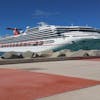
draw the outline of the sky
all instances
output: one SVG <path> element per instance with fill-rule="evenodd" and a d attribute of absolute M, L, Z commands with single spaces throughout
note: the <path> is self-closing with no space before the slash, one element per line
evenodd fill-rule
<path fill-rule="evenodd" d="M 100 28 L 100 0 L 0 0 L 0 36 L 3 36 L 9 34 L 11 35 L 12 33 L 12 31 L 8 30 L 6 30 L 7 27 L 11 27 L 16 28 L 14 27 L 20 28 L 24 30 L 26 26 L 30 26 L 33 27 L 37 25 L 37 23 L 41 22 L 45 22 L 49 24 L 60 25 L 79 25 L 84 26 L 86 25 L 98 28 Z"/>

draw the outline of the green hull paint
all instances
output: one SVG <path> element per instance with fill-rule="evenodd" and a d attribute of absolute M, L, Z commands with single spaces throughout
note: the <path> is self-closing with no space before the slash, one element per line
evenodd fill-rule
<path fill-rule="evenodd" d="M 57 51 L 65 49 L 69 49 L 73 51 L 76 51 L 81 49 L 84 50 L 100 50 L 100 39 L 86 39 L 84 40 L 72 42 L 72 44 L 68 44 L 63 46 L 59 48 L 57 48 L 53 51 Z"/>

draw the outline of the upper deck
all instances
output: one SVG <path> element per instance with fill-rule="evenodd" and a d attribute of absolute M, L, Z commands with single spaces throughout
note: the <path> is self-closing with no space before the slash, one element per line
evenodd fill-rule
<path fill-rule="evenodd" d="M 63 26 L 49 25 L 42 22 L 43 23 L 39 23 L 39 26 L 31 28 L 30 27 L 26 27 L 26 28 L 25 32 L 22 33 L 18 35 L 9 36 L 4 38 L 0 38 L 0 43 L 10 43 L 21 42 L 35 40 L 46 39 L 50 38 L 61 37 L 63 32 L 64 33 L 65 33 L 73 31 L 78 31 L 92 33 L 100 33 L 100 30 L 92 27 L 86 26 Z"/>

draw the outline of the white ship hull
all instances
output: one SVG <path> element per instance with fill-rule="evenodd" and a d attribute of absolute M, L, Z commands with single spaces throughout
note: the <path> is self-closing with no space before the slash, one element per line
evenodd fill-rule
<path fill-rule="evenodd" d="M 58 48 L 58 49 L 64 46 L 66 46 L 73 43 L 73 41 L 78 41 L 86 39 L 100 39 L 100 35 L 99 37 L 97 36 L 91 36 L 93 35 L 89 36 L 91 35 L 88 36 L 87 34 L 83 36 L 78 37 L 74 37 L 76 35 L 73 35 L 73 36 L 73 38 L 71 34 L 70 36 L 69 34 L 69 37 L 67 32 L 67 34 L 65 32 L 65 36 L 65 37 L 48 39 L 42 40 L 39 41 L 44 41 L 44 43 L 43 45 L 39 46 L 40 45 L 36 46 L 26 46 L 12 47 L 6 47 L 0 48 L 0 52 L 12 52 L 10 51 L 19 52 L 25 52 L 29 51 L 34 52 L 39 52 L 49 50 L 53 50 Z M 53 39 L 54 43 L 45 43 L 47 41 L 52 41 Z M 27 41 L 30 42 L 36 42 L 34 41 Z M 74 34 L 76 34 L 74 31 L 73 34 Z M 80 32 L 77 32 L 78 35 Z M 68 38 L 67 36 L 66 38 L 66 34 L 68 36 Z"/>
<path fill-rule="evenodd" d="M 17 29 L 13 29 L 17 32 L 17 36 L 16 33 L 14 36 L 3 38 L 0 40 L 0 52 L 12 52 L 10 51 L 19 52 L 25 52 L 29 51 L 34 52 L 39 52 L 49 50 L 53 50 L 57 49 L 56 50 L 64 46 L 68 47 L 67 46 L 67 45 L 72 44 L 75 42 L 87 39 L 100 39 L 100 30 L 92 28 L 93 27 L 88 27 L 72 26 L 69 27 L 65 26 L 58 26 L 50 25 L 46 25 L 42 24 L 44 25 L 38 27 L 32 28 L 28 28 L 24 33 L 20 34 L 19 33 Z M 9 28 L 7 29 L 11 29 L 13 28 Z"/>
<path fill-rule="evenodd" d="M 41 51 L 51 50 L 62 47 L 63 45 L 65 45 L 70 42 L 67 40 L 62 38 L 57 38 L 57 39 L 47 39 L 47 40 L 42 40 L 42 41 L 49 41 L 49 40 L 54 40 L 54 43 L 48 43 L 48 44 L 44 44 L 40 46 L 38 45 L 38 46 L 19 46 L 19 47 L 4 47 L 4 48 L 0 48 L 0 52 L 11 52 L 11 51 L 14 51 L 14 52 L 27 52 L 27 51 L 31 51 L 31 52 L 41 52 Z M 29 41 L 29 42 L 33 42 L 33 41 Z M 40 40 L 41 41 L 41 40 Z"/>

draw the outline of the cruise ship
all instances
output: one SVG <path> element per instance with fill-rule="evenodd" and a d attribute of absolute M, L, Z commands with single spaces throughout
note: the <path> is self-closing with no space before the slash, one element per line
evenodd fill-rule
<path fill-rule="evenodd" d="M 84 47 L 84 49 L 89 49 L 89 47 L 88 48 L 87 43 L 90 47 L 90 48 L 92 47 L 95 49 L 100 49 L 100 30 L 92 27 L 86 26 L 72 26 L 74 25 L 69 26 L 65 26 L 49 25 L 43 22 L 40 22 L 37 27 L 33 27 L 31 28 L 28 26 L 24 32 L 21 32 L 17 29 L 16 28 L 12 29 L 14 32 L 14 35 L 0 38 L 0 52 L 12 52 L 10 51 L 19 52 L 28 52 L 26 51 L 35 52 L 39 52 L 48 50 L 52 50 L 54 51 L 66 48 L 67 49 L 74 49 L 72 50 L 79 48 L 77 49 L 82 49 L 81 47 L 85 46 Z M 95 48 L 94 47 L 97 45 L 97 48 Z M 12 28 L 9 28 L 7 29 L 11 29 Z"/>

